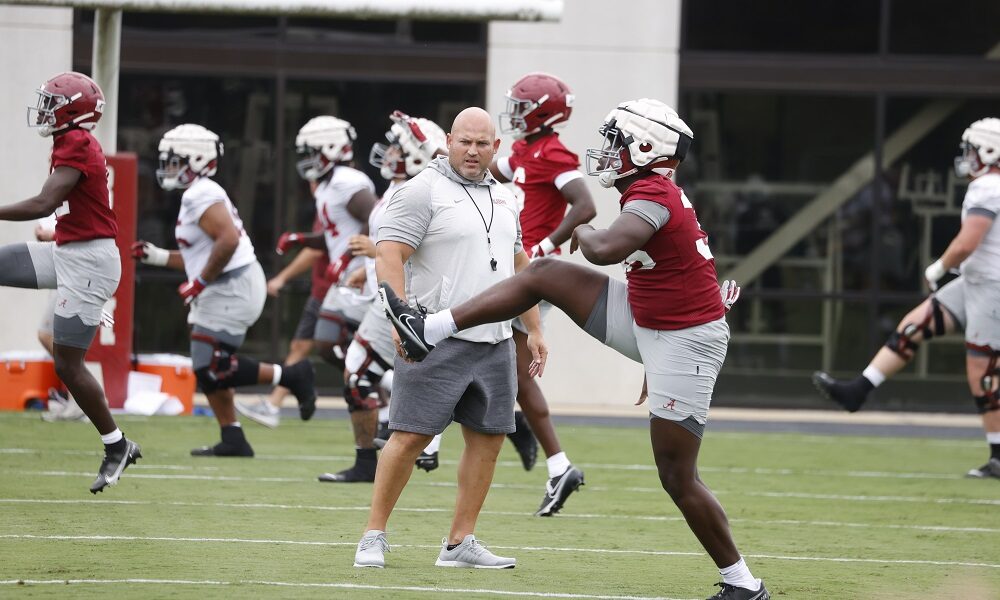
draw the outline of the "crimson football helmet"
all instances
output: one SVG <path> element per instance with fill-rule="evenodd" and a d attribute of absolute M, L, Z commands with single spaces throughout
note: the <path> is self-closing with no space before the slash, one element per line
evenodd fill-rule
<path fill-rule="evenodd" d="M 672 176 L 673 170 L 670 165 L 683 161 L 693 141 L 693 132 L 671 107 L 658 100 L 644 98 L 621 103 L 607 115 L 599 131 L 605 140 L 601 148 L 589 148 L 586 154 L 588 175 L 598 176 L 599 183 L 606 188 L 612 187 L 615 180 L 643 171 L 651 170 L 667 177 Z"/>
<path fill-rule="evenodd" d="M 91 78 L 76 72 L 65 72 L 52 77 L 36 90 L 37 97 L 36 106 L 28 108 L 27 116 L 28 126 L 37 129 L 41 136 L 46 137 L 55 132 L 74 127 L 91 131 L 102 116 L 105 100 L 102 90 Z"/>
<path fill-rule="evenodd" d="M 544 73 L 531 73 L 518 80 L 506 94 L 507 109 L 499 115 L 499 123 L 501 132 L 519 139 L 567 121 L 572 112 L 574 97 L 567 85 L 557 77 Z"/>
<path fill-rule="evenodd" d="M 439 152 L 443 152 L 447 145 L 445 132 L 435 123 L 426 118 L 413 118 L 398 110 L 389 115 L 392 123 L 386 134 L 387 144 L 375 143 L 370 152 L 369 163 L 378 168 L 383 178 L 392 179 L 399 177 L 413 177 L 423 170 Z"/>

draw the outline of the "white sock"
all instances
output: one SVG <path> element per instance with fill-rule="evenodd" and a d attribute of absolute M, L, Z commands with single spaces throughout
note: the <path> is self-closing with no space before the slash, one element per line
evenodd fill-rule
<path fill-rule="evenodd" d="M 560 452 L 546 459 L 546 463 L 548 471 L 549 479 L 563 475 L 569 468 L 571 464 L 565 452 Z"/>
<path fill-rule="evenodd" d="M 874 387 L 880 386 L 886 379 L 886 375 L 874 366 L 870 364 L 863 372 L 862 375 L 871 382 Z"/>
<path fill-rule="evenodd" d="M 987 442 L 992 445 L 995 444 L 1000 444 L 1000 432 L 987 432 L 986 435 Z"/>
<path fill-rule="evenodd" d="M 378 419 L 380 423 L 384 423 L 388 422 L 389 418 L 389 409 L 388 405 L 383 407 L 379 408 Z"/>
<path fill-rule="evenodd" d="M 759 590 L 761 584 L 760 580 L 753 577 L 742 556 L 741 559 L 735 564 L 720 570 L 724 583 L 734 586 L 750 590 Z"/>
<path fill-rule="evenodd" d="M 241 423 L 238 421 L 236 421 L 227 426 L 238 427 L 236 428 L 241 428 Z"/>
<path fill-rule="evenodd" d="M 272 385 L 275 386 L 279 385 L 283 371 L 281 366 L 277 364 L 272 364 L 273 370 Z"/>
<path fill-rule="evenodd" d="M 424 337 L 427 342 L 432 345 L 436 345 L 441 341 L 454 334 L 458 331 L 450 310 L 447 309 L 440 312 L 429 314 L 426 319 L 424 325 Z"/>
<path fill-rule="evenodd" d="M 436 434 L 432 439 L 425 448 L 423 452 L 427 454 L 433 454 L 439 451 L 441 442 L 442 434 Z"/>
<path fill-rule="evenodd" d="M 99 437 L 101 437 L 102 441 L 105 445 L 113 444 L 123 439 L 123 433 L 117 428 L 109 434 L 103 434 Z"/>

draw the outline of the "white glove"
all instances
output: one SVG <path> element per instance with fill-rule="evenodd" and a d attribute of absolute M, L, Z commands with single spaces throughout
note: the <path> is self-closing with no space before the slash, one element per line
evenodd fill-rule
<path fill-rule="evenodd" d="M 556 249 L 556 247 L 550 239 L 547 237 L 531 248 L 530 258 L 538 258 L 552 254 Z"/>
<path fill-rule="evenodd" d="M 145 264 L 162 267 L 168 263 L 170 255 L 169 251 L 158 247 L 151 243 L 143 241 L 139 241 L 133 244 L 133 256 Z"/>
<path fill-rule="evenodd" d="M 720 287 L 721 300 L 726 312 L 728 312 L 736 302 L 740 296 L 741 288 L 734 280 L 725 280 Z"/>
<path fill-rule="evenodd" d="M 107 312 L 106 310 L 102 310 L 101 318 L 100 322 L 100 326 L 110 329 L 114 328 L 115 321 L 111 313 Z"/>
<path fill-rule="evenodd" d="M 936 291 L 938 287 L 937 283 L 947 272 L 940 258 L 926 268 L 925 273 L 925 278 L 931 291 Z"/>

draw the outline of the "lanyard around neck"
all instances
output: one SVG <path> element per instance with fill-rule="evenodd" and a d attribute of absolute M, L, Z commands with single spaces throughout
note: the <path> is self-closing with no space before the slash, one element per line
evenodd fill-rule
<path fill-rule="evenodd" d="M 497 262 L 493 255 L 490 234 L 494 218 L 495 206 L 492 198 L 492 194 L 489 186 L 486 187 L 490 200 L 491 216 L 488 224 L 483 212 L 478 206 L 465 184 L 462 184 L 462 187 L 479 214 L 483 223 L 487 238 L 488 249 L 490 256 L 490 266 L 493 271 L 497 270 Z"/>

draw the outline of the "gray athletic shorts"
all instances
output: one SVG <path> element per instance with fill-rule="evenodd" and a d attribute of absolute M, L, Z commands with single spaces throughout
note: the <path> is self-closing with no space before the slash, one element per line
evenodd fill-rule
<path fill-rule="evenodd" d="M 305 304 L 293 336 L 292 340 L 314 340 L 321 302 L 318 298 L 310 296 Z"/>
<path fill-rule="evenodd" d="M 326 295 L 321 305 L 320 313 L 341 313 L 349 320 L 359 324 L 363 320 L 372 298 L 365 298 L 352 289 L 336 286 L 331 286 Z"/>
<path fill-rule="evenodd" d="M 392 326 L 385 314 L 380 300 L 377 296 L 370 306 L 357 330 L 355 337 L 363 339 L 379 358 L 391 365 L 396 354 L 392 333 Z M 352 346 L 358 342 L 352 341 Z"/>
<path fill-rule="evenodd" d="M 540 315 L 540 319 L 543 326 L 546 318 L 553 306 L 547 301 L 544 300 L 539 303 Z M 512 328 L 522 333 L 527 334 L 528 332 L 520 317 L 517 317 L 511 322 Z"/>
<path fill-rule="evenodd" d="M 976 282 L 965 280 L 965 310 L 966 314 L 965 333 L 965 339 L 968 343 L 980 346 L 988 346 L 995 351 L 1000 351 L 1000 282 Z"/>
<path fill-rule="evenodd" d="M 509 339 L 494 344 L 470 342 L 455 338 L 449 338 L 440 342 L 422 362 L 409 363 L 396 356 L 392 400 L 390 404 L 389 429 L 436 436 L 453 421 L 484 434 L 505 434 L 514 432 L 514 405 L 517 389 L 514 343 Z"/>
<path fill-rule="evenodd" d="M 114 239 L 97 239 L 80 242 L 72 242 L 57 246 L 53 244 L 53 256 L 57 287 L 54 315 L 68 319 L 78 316 L 84 325 L 91 327 L 99 325 L 103 308 L 117 289 L 121 274 L 121 258 Z M 43 275 L 37 274 L 40 284 Z"/>
<path fill-rule="evenodd" d="M 261 314 L 266 300 L 266 281 L 261 265 L 256 261 L 248 265 L 223 274 L 209 285 L 192 301 L 187 323 L 209 330 L 225 332 L 235 336 L 241 336 L 257 321 Z"/>
<path fill-rule="evenodd" d="M 725 358 L 730 334 L 728 325 L 724 318 L 697 326 L 678 330 L 657 330 L 641 327 L 634 322 L 628 301 L 627 284 L 609 277 L 606 293 L 596 303 L 585 327 L 588 333 L 625 356 L 643 364 L 647 382 L 648 395 L 647 404 L 650 415 L 677 422 L 700 438 L 707 422 L 714 386 Z"/>
<path fill-rule="evenodd" d="M 56 301 L 56 293 L 52 292 L 49 292 L 43 314 L 38 326 L 38 332 L 50 335 L 50 337 L 53 333 L 54 312 Z"/>
<path fill-rule="evenodd" d="M 951 315 L 957 322 L 957 326 L 961 329 L 965 329 L 967 317 L 966 306 L 965 281 L 962 277 L 958 277 L 940 288 L 933 295 L 938 301 Z"/>

